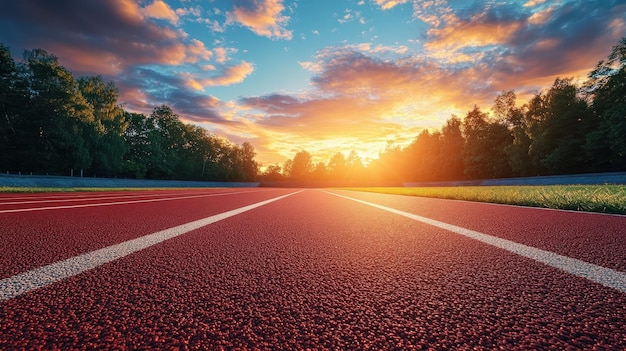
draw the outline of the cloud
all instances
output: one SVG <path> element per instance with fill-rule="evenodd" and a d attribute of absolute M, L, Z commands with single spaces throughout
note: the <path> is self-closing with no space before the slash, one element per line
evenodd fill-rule
<path fill-rule="evenodd" d="M 388 46 L 386 50 L 376 50 L 364 45 L 325 48 L 316 55 L 316 61 L 307 63 L 316 67 L 315 76 L 311 79 L 314 89 L 302 95 L 275 94 L 241 99 L 240 105 L 253 112 L 247 118 L 254 121 L 249 127 L 257 133 L 257 142 L 266 150 L 281 150 L 283 159 L 292 155 L 297 145 L 320 157 L 320 161 L 325 161 L 340 148 L 349 145 L 362 155 L 373 159 L 384 149 L 389 139 L 398 145 L 407 145 L 422 129 L 430 127 L 437 128 L 453 113 L 463 113 L 470 109 L 477 100 L 467 96 L 469 91 L 475 91 L 478 98 L 482 98 L 483 91 L 472 86 L 476 72 L 469 70 L 448 71 L 435 62 L 409 56 L 395 60 L 383 59 L 377 56 L 383 52 L 405 52 Z"/>
<path fill-rule="evenodd" d="M 216 61 L 221 64 L 223 64 L 225 63 L 227 59 L 227 55 L 229 50 L 227 48 L 219 47 L 212 49 L 216 56 Z"/>
<path fill-rule="evenodd" d="M 119 75 L 115 82 L 120 92 L 120 103 L 124 103 L 127 110 L 149 114 L 154 107 L 164 104 L 171 106 L 178 113 L 189 121 L 200 122 L 208 122 L 220 124 L 229 122 L 222 110 L 226 106 L 215 97 L 207 95 L 203 90 L 208 86 L 221 86 L 239 83 L 253 71 L 253 66 L 245 61 L 239 64 L 222 68 L 216 75 L 206 78 L 199 74 L 194 74 L 190 72 L 184 72 L 174 75 L 167 71 L 163 71 L 160 67 L 136 66 Z M 198 72 L 205 72 L 201 68 Z"/>
<path fill-rule="evenodd" d="M 344 15 L 340 18 L 338 19 L 338 23 L 343 24 L 355 21 L 355 20 L 359 22 L 360 24 L 364 24 L 367 22 L 366 21 L 363 17 L 361 11 L 356 11 L 348 8 L 344 10 Z"/>
<path fill-rule="evenodd" d="M 341 94 L 359 95 L 363 94 L 372 95 L 388 94 L 395 90 L 400 89 L 413 79 L 412 70 L 408 67 L 402 67 L 395 63 L 378 60 L 359 52 L 348 49 L 339 49 L 339 50 L 325 53 L 321 58 L 325 59 L 324 69 L 319 75 L 313 78 L 313 83 L 323 91 Z"/>
<path fill-rule="evenodd" d="M 352 21 L 354 18 L 354 16 L 351 9 L 346 9 L 343 16 L 337 20 L 341 24 L 343 24 Z"/>
<path fill-rule="evenodd" d="M 226 119 L 222 112 L 224 103 L 218 98 L 194 91 L 185 87 L 188 77 L 184 75 L 174 76 L 160 72 L 158 68 L 136 67 L 118 78 L 116 85 L 120 92 L 120 103 L 124 104 L 127 110 L 146 114 L 150 114 L 155 107 L 164 104 L 169 106 L 187 122 L 200 122 L 205 123 L 210 122 L 216 124 L 227 123 Z"/>
<path fill-rule="evenodd" d="M 134 1 L 128 0 L 93 1 L 61 0 L 52 2 L 44 0 L 26 1 L 4 2 L 0 14 L 0 32 L 13 34 L 4 42 L 10 46 L 18 46 L 26 48 L 41 48 L 57 55 L 63 65 L 77 73 L 112 75 L 119 74 L 128 68 L 138 64 L 154 64 L 173 65 L 196 62 L 209 59 L 213 53 L 200 41 L 186 38 L 186 34 L 169 26 L 160 25 L 150 20 L 151 16 L 166 16 L 159 1 L 154 2 L 143 10 Z"/>
<path fill-rule="evenodd" d="M 179 16 L 192 16 L 198 19 L 200 19 L 200 18 L 202 14 L 202 9 L 199 5 L 194 7 L 183 8 L 179 8 L 175 10 L 175 14 Z"/>
<path fill-rule="evenodd" d="M 534 26 L 546 24 L 549 21 L 554 10 L 554 8 L 550 7 L 549 7 L 542 10 L 535 12 L 528 18 L 528 22 L 529 24 Z"/>
<path fill-rule="evenodd" d="M 409 126 L 386 120 L 383 117 L 387 109 L 385 105 L 358 97 L 342 96 L 327 97 L 313 96 L 296 97 L 288 95 L 274 94 L 268 96 L 244 98 L 239 103 L 251 110 L 260 111 L 259 115 L 250 118 L 255 121 L 248 124 L 247 130 L 256 135 L 258 146 L 264 150 L 273 150 L 275 154 L 266 161 L 270 163 L 290 158 L 300 149 L 306 149 L 318 158 L 315 162 L 326 161 L 339 149 L 345 149 L 347 144 L 356 151 L 373 159 L 378 152 L 383 150 L 389 139 L 402 143 L 407 143 L 423 128 Z"/>
<path fill-rule="evenodd" d="M 525 6 L 506 4 L 490 4 L 480 7 L 469 7 L 465 10 L 455 11 L 445 7 L 433 8 L 420 8 L 414 15 L 424 18 L 437 14 L 439 19 L 431 22 L 424 43 L 430 57 L 453 67 L 472 64 L 475 70 L 485 69 L 480 74 L 486 87 L 503 90 L 518 89 L 535 91 L 550 86 L 556 77 L 585 76 L 624 32 L 624 21 L 622 17 L 626 7 L 621 1 L 591 2 L 566 2 L 558 4 L 536 1 Z M 607 31 L 607 24 L 612 29 Z"/>
<path fill-rule="evenodd" d="M 456 14 L 448 14 L 442 18 L 443 21 L 439 25 L 428 30 L 428 39 L 424 47 L 432 54 L 441 58 L 449 57 L 457 52 L 461 49 L 468 47 L 482 47 L 496 45 L 501 45 L 510 41 L 513 36 L 522 28 L 523 23 L 519 19 L 514 17 L 517 13 L 512 11 L 503 13 L 487 9 L 482 12 L 476 13 L 463 18 L 458 17 Z"/>
<path fill-rule="evenodd" d="M 229 13 L 228 22 L 237 22 L 248 28 L 258 35 L 268 37 L 274 39 L 281 39 L 292 40 L 292 31 L 285 29 L 290 17 L 281 14 L 285 9 L 281 0 L 234 0 L 234 9 Z"/>
<path fill-rule="evenodd" d="M 410 0 L 375 0 L 375 3 L 380 6 L 383 10 L 387 10 L 401 4 L 407 3 Z"/>
<path fill-rule="evenodd" d="M 546 2 L 546 0 L 530 0 L 523 5 L 525 7 L 531 7 L 536 6 L 542 4 Z"/>
<path fill-rule="evenodd" d="M 326 94 L 365 96 L 372 99 L 394 99 L 410 97 L 415 94 L 430 95 L 438 92 L 428 93 L 428 89 L 441 85 L 450 85 L 443 79 L 453 79 L 455 84 L 461 84 L 461 88 L 468 86 L 461 70 L 443 67 L 440 63 L 422 56 L 416 56 L 405 46 L 374 46 L 358 44 L 328 48 L 319 52 L 316 56 L 316 62 L 308 62 L 303 67 L 314 68 L 316 74 L 312 79 L 313 85 Z M 458 75 L 459 79 L 453 77 Z"/>
<path fill-rule="evenodd" d="M 242 82 L 244 79 L 254 71 L 254 66 L 248 62 L 244 61 L 237 65 L 226 67 L 220 75 L 200 80 L 199 83 L 204 86 L 226 86 Z"/>
<path fill-rule="evenodd" d="M 493 67 L 498 72 L 496 80 L 513 88 L 520 86 L 533 86 L 539 88 L 545 88 L 552 84 L 556 77 L 583 77 L 602 59 L 609 53 L 611 48 L 621 37 L 626 30 L 623 18 L 626 6 L 622 1 L 607 1 L 602 3 L 586 2 L 571 2 L 561 6 L 550 8 L 550 15 L 538 20 L 532 15 L 524 18 L 521 28 L 506 42 L 507 51 Z M 612 29 L 611 24 L 615 25 L 618 30 Z"/>
<path fill-rule="evenodd" d="M 178 16 L 176 12 L 170 8 L 170 6 L 161 0 L 155 0 L 153 3 L 147 6 L 142 10 L 146 17 L 160 19 L 164 19 L 169 21 L 174 25 L 178 24 Z"/>

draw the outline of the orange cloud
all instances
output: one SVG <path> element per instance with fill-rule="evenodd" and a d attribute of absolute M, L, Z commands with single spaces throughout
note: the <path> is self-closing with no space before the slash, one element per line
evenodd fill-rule
<path fill-rule="evenodd" d="M 408 0 L 375 0 L 375 3 L 380 6 L 383 10 L 387 10 L 392 8 L 398 5 L 403 4 L 408 2 Z"/>
<path fill-rule="evenodd" d="M 615 18 L 608 25 L 609 29 L 611 29 L 613 37 L 620 37 L 625 31 L 626 33 L 626 19 L 622 18 Z"/>
<path fill-rule="evenodd" d="M 429 30 L 428 35 L 432 38 L 425 44 L 425 48 L 439 57 L 447 57 L 461 49 L 467 47 L 478 47 L 501 44 L 509 42 L 510 38 L 521 28 L 522 23 L 513 21 L 489 21 L 484 18 L 484 14 L 480 14 L 467 20 L 462 20 L 454 16 L 449 16 L 447 24 L 441 28 L 434 28 Z"/>
<path fill-rule="evenodd" d="M 118 10 L 120 16 L 131 22 L 139 22 L 143 21 L 143 16 L 138 5 L 134 1 L 130 0 L 119 0 L 114 4 L 114 8 Z"/>
<path fill-rule="evenodd" d="M 547 23 L 550 19 L 550 17 L 553 13 L 553 8 L 549 7 L 541 11 L 536 12 L 531 15 L 528 20 L 529 24 L 534 25 L 541 25 Z"/>
<path fill-rule="evenodd" d="M 271 38 L 292 40 L 292 32 L 284 28 L 289 20 L 288 16 L 280 15 L 284 9 L 282 0 L 256 0 L 248 1 L 236 0 L 233 11 L 229 15 L 229 21 L 237 22 L 247 27 L 258 35 L 265 36 Z"/>
<path fill-rule="evenodd" d="M 267 164 L 290 158 L 300 149 L 306 149 L 317 157 L 316 162 L 326 162 L 335 152 L 354 150 L 365 158 L 375 159 L 390 141 L 399 146 L 407 146 L 423 128 L 439 128 L 452 114 L 463 115 L 475 104 L 487 101 L 480 90 L 472 85 L 475 80 L 481 80 L 479 71 L 465 70 L 449 71 L 435 63 L 413 58 L 393 61 L 381 60 L 349 48 L 336 48 L 324 51 L 317 56 L 318 62 L 310 63 L 320 69 L 313 80 L 315 90 L 301 96 L 280 94 L 242 99 L 241 105 L 251 112 L 241 114 L 246 130 L 255 136 L 255 147 L 259 146 L 259 160 Z"/>
<path fill-rule="evenodd" d="M 200 81 L 193 81 L 198 84 L 194 87 L 204 86 L 202 87 L 211 86 L 226 86 L 242 82 L 244 79 L 254 71 L 254 66 L 248 62 L 244 61 L 238 65 L 227 67 L 221 75 L 199 80 Z M 192 87 L 194 83 L 191 83 Z"/>
<path fill-rule="evenodd" d="M 266 164 L 281 162 L 290 157 L 300 149 L 306 149 L 316 157 L 315 162 L 326 162 L 335 153 L 339 151 L 354 150 L 365 157 L 372 159 L 377 157 L 379 151 L 383 151 L 389 139 L 398 144 L 407 144 L 422 128 L 385 120 L 384 115 L 390 109 L 387 104 L 368 100 L 357 97 L 336 97 L 332 98 L 310 97 L 295 98 L 291 96 L 274 95 L 264 97 L 244 99 L 243 104 L 249 109 L 265 111 L 262 115 L 256 115 L 242 125 L 247 133 L 253 135 L 257 141 L 255 145 L 266 156 L 259 160 Z"/>
<path fill-rule="evenodd" d="M 213 55 L 212 51 L 205 47 L 204 43 L 194 38 L 189 44 L 187 44 L 185 52 L 186 56 L 186 62 L 195 63 L 201 60 L 209 60 Z"/>
<path fill-rule="evenodd" d="M 185 81 L 185 86 L 191 89 L 198 91 L 202 91 L 204 90 L 204 86 L 194 78 L 189 75 L 187 75 L 184 77 Z"/>
<path fill-rule="evenodd" d="M 178 22 L 178 16 L 175 11 L 170 8 L 168 4 L 161 0 L 155 0 L 154 2 L 143 9 L 143 12 L 147 17 L 167 20 L 176 25 Z"/>
<path fill-rule="evenodd" d="M 70 9 L 38 2 L 25 2 L 17 8 L 20 12 L 13 15 L 11 20 L 23 27 L 22 32 L 27 40 L 22 44 L 27 47 L 41 47 L 55 54 L 65 66 L 75 72 L 108 75 L 119 75 L 130 67 L 143 64 L 158 64 L 169 65 L 186 64 L 209 60 L 213 54 L 201 41 L 187 38 L 187 34 L 167 24 L 154 23 L 150 18 L 161 18 L 176 22 L 176 16 L 162 0 L 156 0 L 143 9 L 133 0 L 111 0 L 109 1 L 76 1 Z M 45 11 L 46 17 L 36 18 L 28 14 Z M 91 21 L 75 21 L 76 16 L 87 16 Z M 65 24 L 59 27 L 58 23 Z"/>
<path fill-rule="evenodd" d="M 218 47 L 213 49 L 216 55 L 216 61 L 219 63 L 223 64 L 225 63 L 227 58 L 227 54 L 228 50 L 226 48 L 220 47 Z"/>
<path fill-rule="evenodd" d="M 530 0 L 523 5 L 525 7 L 531 7 L 539 5 L 544 3 L 547 0 Z"/>

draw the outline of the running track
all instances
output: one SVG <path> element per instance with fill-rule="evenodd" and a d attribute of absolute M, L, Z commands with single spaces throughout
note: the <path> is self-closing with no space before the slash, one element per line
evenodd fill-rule
<path fill-rule="evenodd" d="M 266 189 L 214 189 L 202 190 L 13 195 L 0 194 L 0 350 L 8 349 L 410 349 L 626 349 L 626 217 L 332 190 Z"/>

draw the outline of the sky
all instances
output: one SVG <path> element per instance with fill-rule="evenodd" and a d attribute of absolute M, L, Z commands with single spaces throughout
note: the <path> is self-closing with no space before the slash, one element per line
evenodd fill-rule
<path fill-rule="evenodd" d="M 77 76 L 98 75 L 115 84 L 120 94 L 119 102 L 129 111 L 149 114 L 157 106 L 167 104 L 187 123 L 197 124 L 235 143 L 251 142 L 263 167 L 282 162 L 304 149 L 314 156 L 314 162 L 327 162 L 334 153 L 354 151 L 365 160 L 375 159 L 387 145 L 406 146 L 424 129 L 438 129 L 453 115 L 463 118 L 475 105 L 488 112 L 497 94 L 514 89 L 521 104 L 535 94 L 550 87 L 557 77 L 582 80 L 626 33 L 626 0 L 523 0 L 519 1 L 419 0 L 23 0 L 0 2 L 0 42 L 8 46 L 18 62 L 24 50 L 40 48 L 58 57 L 60 63 Z"/>

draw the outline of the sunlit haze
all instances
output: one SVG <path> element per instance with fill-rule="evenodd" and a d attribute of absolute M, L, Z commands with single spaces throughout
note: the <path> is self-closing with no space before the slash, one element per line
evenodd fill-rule
<path fill-rule="evenodd" d="M 438 129 L 453 115 L 463 116 L 476 105 L 487 111 L 500 91 L 514 89 L 522 102 L 539 91 L 549 88 L 556 77 L 583 79 L 626 32 L 626 2 L 622 0 L 585 1 L 349 0 L 172 0 L 46 1 L 26 0 L 0 4 L 0 42 L 8 45 L 17 60 L 25 49 L 41 48 L 59 57 L 59 63 L 78 75 L 100 75 L 117 86 L 124 109 L 149 114 L 153 108 L 166 103 L 186 122 L 195 123 L 238 144 L 248 140 L 255 148 L 258 161 L 265 166 L 285 161 L 300 150 L 308 150 L 316 161 L 326 162 L 336 152 L 353 150 L 365 160 L 376 158 L 389 142 L 402 147 L 410 142 L 425 128 Z"/>

